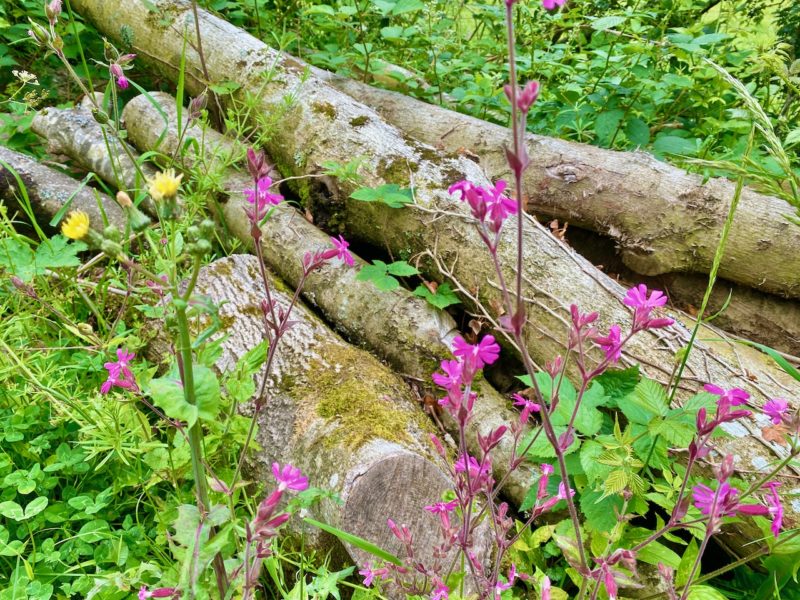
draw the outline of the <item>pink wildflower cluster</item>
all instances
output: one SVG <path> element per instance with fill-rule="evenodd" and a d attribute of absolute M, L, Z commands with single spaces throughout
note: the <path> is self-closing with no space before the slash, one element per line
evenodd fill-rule
<path fill-rule="evenodd" d="M 113 387 L 117 387 L 135 392 L 139 391 L 134 375 L 130 368 L 131 362 L 136 355 L 120 348 L 116 350 L 117 357 L 117 361 L 104 363 L 104 367 L 108 372 L 108 378 L 102 385 L 100 390 L 102 394 L 107 394 Z"/>
<path fill-rule="evenodd" d="M 284 200 L 282 195 L 270 192 L 272 181 L 271 177 L 267 176 L 262 176 L 256 182 L 255 189 L 245 189 L 244 192 L 246 199 L 249 204 L 253 205 L 253 209 L 247 209 L 246 212 L 251 222 L 259 223 L 266 216 L 268 207 L 280 204 Z"/>
<path fill-rule="evenodd" d="M 500 180 L 492 187 L 486 187 L 478 186 L 466 180 L 462 180 L 452 185 L 448 190 L 450 194 L 458 193 L 461 201 L 465 201 L 470 207 L 473 217 L 478 220 L 481 226 L 486 226 L 491 233 L 498 235 L 504 223 L 509 216 L 517 213 L 517 203 L 503 194 L 507 186 L 506 181 Z M 494 244 L 489 244 L 490 248 L 497 244 L 495 240 Z M 485 241 L 488 245 L 488 237 Z"/>
<path fill-rule="evenodd" d="M 741 515 L 772 517 L 771 530 L 776 539 L 780 533 L 784 513 L 780 498 L 776 488 L 780 485 L 779 482 L 769 482 L 764 486 L 769 491 L 765 499 L 767 505 L 757 504 L 744 504 L 739 502 L 740 491 L 726 481 L 722 481 L 715 490 L 703 484 L 696 485 L 692 491 L 694 504 L 702 514 L 709 517 L 709 529 L 714 532 L 718 527 L 722 518 Z"/>
<path fill-rule="evenodd" d="M 341 236 L 329 238 L 333 247 L 327 249 L 314 252 L 306 252 L 303 259 L 303 265 L 304 273 L 308 274 L 320 267 L 326 262 L 333 259 L 338 259 L 344 264 L 350 267 L 354 266 L 355 262 L 354 258 L 348 249 L 350 244 Z"/>
<path fill-rule="evenodd" d="M 469 389 L 477 372 L 485 366 L 494 363 L 499 356 L 500 348 L 493 336 L 487 335 L 476 344 L 470 344 L 461 337 L 456 337 L 453 343 L 453 353 L 456 360 L 443 360 L 440 365 L 443 373 L 434 373 L 432 378 L 435 383 L 447 391 L 447 395 L 439 400 L 439 404 L 444 407 L 460 422 L 466 423 L 472 410 L 476 394 Z"/>
<path fill-rule="evenodd" d="M 653 290 L 648 296 L 648 289 L 646 285 L 642 284 L 628 290 L 623 303 L 634 308 L 634 319 L 633 330 L 638 331 L 648 329 L 662 328 L 671 325 L 674 321 L 669 318 L 658 317 L 652 318 L 651 315 L 653 309 L 664 306 L 667 302 L 667 298 L 661 291 Z"/>
<path fill-rule="evenodd" d="M 248 559 L 245 562 L 245 590 L 244 597 L 248 597 L 257 584 L 260 572 L 262 560 L 272 554 L 269 547 L 272 539 L 276 536 L 279 528 L 290 518 L 290 514 L 285 512 L 276 512 L 284 493 L 288 490 L 299 492 L 308 489 L 308 479 L 301 473 L 300 469 L 288 464 L 283 466 L 273 462 L 272 471 L 277 483 L 277 488 L 259 504 L 255 518 L 246 525 Z M 255 556 L 249 565 L 249 556 L 252 544 L 255 544 Z"/>
<path fill-rule="evenodd" d="M 746 404 L 750 397 L 749 393 L 739 388 L 733 388 L 728 391 L 711 384 L 705 384 L 704 389 L 711 394 L 718 396 L 715 414 L 712 419 L 708 420 L 707 410 L 703 406 L 698 412 L 696 418 L 696 425 L 698 432 L 699 440 L 706 440 L 720 424 L 751 416 L 751 411 L 742 409 L 730 410 L 734 407 Z M 689 448 L 690 452 L 703 457 L 707 451 L 703 444 L 696 444 L 692 442 L 693 446 Z"/>

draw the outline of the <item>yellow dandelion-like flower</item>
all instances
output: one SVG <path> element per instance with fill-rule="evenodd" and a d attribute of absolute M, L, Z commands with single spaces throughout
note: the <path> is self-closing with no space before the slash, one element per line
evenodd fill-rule
<path fill-rule="evenodd" d="M 82 211 L 72 211 L 61 225 L 61 232 L 68 238 L 75 240 L 79 240 L 85 237 L 89 231 L 90 221 L 88 214 Z"/>
<path fill-rule="evenodd" d="M 147 179 L 149 186 L 148 191 L 153 200 L 158 201 L 171 198 L 177 195 L 177 194 L 183 174 L 175 175 L 174 169 L 168 169 L 162 172 L 158 172 L 154 177 Z"/>

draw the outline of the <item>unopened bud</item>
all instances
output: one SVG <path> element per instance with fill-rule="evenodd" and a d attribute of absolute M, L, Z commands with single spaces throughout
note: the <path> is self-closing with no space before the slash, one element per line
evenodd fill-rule
<path fill-rule="evenodd" d="M 124 191 L 118 191 L 116 195 L 116 200 L 120 206 L 124 209 L 129 208 L 133 205 L 132 201 L 129 195 Z"/>
<path fill-rule="evenodd" d="M 55 25 L 56 22 L 62 11 L 62 0 L 53 0 L 45 6 L 45 13 L 47 17 L 51 24 Z"/>
<path fill-rule="evenodd" d="M 111 256 L 117 256 L 122 254 L 122 246 L 118 243 L 109 239 L 104 239 L 101 245 L 101 249 L 106 255 Z"/>
<path fill-rule="evenodd" d="M 196 241 L 200 239 L 200 228 L 195 225 L 191 225 L 187 230 L 187 236 L 190 241 Z"/>
<path fill-rule="evenodd" d="M 49 46 L 51 40 L 49 32 L 45 28 L 31 20 L 29 20 L 31 28 L 28 31 L 28 35 L 40 46 Z"/>
<path fill-rule="evenodd" d="M 104 111 L 94 108 L 91 112 L 93 117 L 95 121 L 102 125 L 103 124 L 107 124 L 109 121 L 109 116 Z"/>
<path fill-rule="evenodd" d="M 207 239 L 211 237 L 214 233 L 216 227 L 214 221 L 209 219 L 204 219 L 200 224 L 200 231 L 203 238 Z"/>
<path fill-rule="evenodd" d="M 112 241 L 117 242 L 121 241 L 122 237 L 121 233 L 117 227 L 113 225 L 108 225 L 103 231 L 103 237 L 107 239 Z"/>

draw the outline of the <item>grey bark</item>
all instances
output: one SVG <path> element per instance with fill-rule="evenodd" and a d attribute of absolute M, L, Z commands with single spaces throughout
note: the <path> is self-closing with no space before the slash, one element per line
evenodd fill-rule
<path fill-rule="evenodd" d="M 405 382 L 368 353 L 348 345 L 300 303 L 292 310 L 293 325 L 281 340 L 266 387 L 268 402 L 259 415 L 257 441 L 262 450 L 252 455 L 251 469 L 264 481 L 269 481 L 272 461 L 296 465 L 309 477 L 310 484 L 334 492 L 344 501 L 341 506 L 331 501 L 321 503 L 315 516 L 329 524 L 369 540 L 402 556 L 401 544 L 386 527 L 386 518 L 410 525 L 425 559 L 431 559 L 430 550 L 437 542 L 438 531 L 435 516 L 423 510 L 423 506 L 438 501 L 450 482 L 436 463 L 437 457 L 430 441 L 431 425 L 420 412 Z M 240 358 L 263 340 L 264 326 L 260 306 L 264 293 L 256 257 L 246 255 L 233 255 L 202 268 L 195 291 L 213 299 L 225 324 L 222 353 L 215 366 L 221 372 L 233 369 Z M 291 296 L 272 278 L 272 299 L 286 311 Z M 357 548 L 347 546 L 352 557 L 362 566 L 370 558 Z M 263 375 L 256 376 L 259 387 Z"/>
<path fill-rule="evenodd" d="M 81 210 L 89 215 L 91 228 L 99 232 L 104 230 L 104 220 L 98 205 L 102 205 L 109 222 L 123 230 L 127 221 L 119 206 L 111 199 L 88 186 L 79 189 L 80 184 L 69 176 L 41 164 L 31 157 L 7 148 L 0 146 L 0 159 L 18 175 L 25 188 L 35 217 L 40 225 L 46 224 L 69 202 L 70 210 Z M 0 162 L 0 198 L 11 209 L 11 213 L 26 214 L 20 201 L 23 197 L 16 176 Z"/>
<path fill-rule="evenodd" d="M 202 12 L 199 23 L 209 71 L 214 82 L 234 80 L 256 96 L 263 115 L 281 111 L 281 122 L 266 146 L 286 174 L 316 174 L 325 160 L 344 162 L 363 155 L 362 171 L 365 185 L 376 186 L 386 183 L 414 184 L 416 205 L 399 211 L 348 199 L 352 186 L 331 189 L 333 209 L 350 236 L 403 254 L 432 253 L 451 275 L 486 307 L 500 305 L 492 263 L 481 247 L 467 210 L 446 192 L 449 185 L 464 178 L 481 185 L 488 183 L 477 164 L 461 156 L 442 156 L 436 149 L 408 138 L 369 108 L 312 76 L 304 77 L 303 66 L 286 58 L 224 21 Z M 523 224 L 523 275 L 529 322 L 528 349 L 539 363 L 563 351 L 568 306 L 573 301 L 587 309 L 599 310 L 602 328 L 618 321 L 625 329 L 631 322 L 631 313 L 620 303 L 624 290 L 527 217 Z M 762 354 L 718 340 L 723 335 L 716 329 L 704 328 L 689 362 L 681 398 L 704 382 L 747 388 L 753 395 L 751 405 L 757 409 L 771 396 L 797 397 L 800 386 Z M 189 2 L 160 2 L 161 17 L 169 19 L 169 26 L 160 25 L 141 0 L 128 0 L 111 6 L 99 0 L 75 0 L 72 6 L 110 36 L 118 36 L 117 22 L 128 24 L 135 48 L 152 57 L 154 67 L 174 78 L 183 42 L 181 32 L 192 32 Z M 690 318 L 676 313 L 679 323 L 665 330 L 641 335 L 630 344 L 625 360 L 641 362 L 646 373 L 662 382 L 669 378 L 676 350 L 688 343 Z M 767 422 L 761 414 L 752 419 L 727 428 L 732 437 L 719 441 L 718 452 L 737 455 L 739 468 L 763 473 L 773 460 L 787 451 L 762 437 L 760 427 Z M 512 281 L 516 251 L 512 236 L 506 236 L 497 253 L 507 279 Z M 187 49 L 188 87 L 197 92 L 200 87 L 198 56 Z M 430 261 L 423 265 L 429 277 L 441 277 L 437 265 Z M 788 523 L 793 522 L 800 507 L 787 507 Z M 287 93 L 295 99 L 290 108 L 285 107 Z M 263 72 L 272 70 L 270 81 L 264 84 Z M 508 226 L 512 232 L 517 222 L 512 218 Z M 753 473 L 741 473 L 745 479 L 752 479 Z"/>
<path fill-rule="evenodd" d="M 529 211 L 609 235 L 618 243 L 625 265 L 644 276 L 673 272 L 708 273 L 736 185 L 727 180 L 715 178 L 704 183 L 702 177 L 664 163 L 643 152 L 619 152 L 533 134 L 527 135 L 531 164 L 523 180 Z M 791 298 L 800 298 L 800 228 L 784 218 L 796 210 L 783 200 L 744 189 L 720 270 L 721 277 L 750 287 Z M 509 144 L 509 129 L 396 93 L 314 69 L 319 78 L 375 109 L 386 120 L 416 139 L 446 151 L 474 155 L 491 180 L 512 178 L 502 147 Z"/>

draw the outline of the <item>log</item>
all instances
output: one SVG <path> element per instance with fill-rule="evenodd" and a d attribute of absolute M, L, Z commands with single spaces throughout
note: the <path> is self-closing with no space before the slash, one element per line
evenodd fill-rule
<path fill-rule="evenodd" d="M 419 409 L 406 383 L 370 354 L 348 345 L 300 302 L 291 313 L 294 324 L 281 341 L 266 388 L 269 401 L 258 417 L 257 442 L 262 450 L 251 455 L 250 471 L 260 481 L 271 481 L 271 462 L 290 463 L 300 468 L 312 484 L 337 494 L 344 503 L 324 502 L 314 509 L 315 518 L 371 541 L 396 554 L 403 555 L 401 545 L 385 525 L 387 517 L 410 526 L 424 559 L 430 562 L 438 534 L 435 517 L 422 508 L 440 499 L 450 481 L 437 465 L 437 457 L 429 438 L 433 428 Z M 214 366 L 221 372 L 233 369 L 240 358 L 263 340 L 264 328 L 260 306 L 264 293 L 255 256 L 233 255 L 202 268 L 195 292 L 209 296 L 219 308 L 220 316 L 225 324 L 221 355 Z M 291 298 L 276 279 L 271 279 L 273 301 L 286 310 Z M 348 552 L 359 566 L 373 558 L 347 544 Z M 263 375 L 258 374 L 255 382 L 260 386 Z"/>
<path fill-rule="evenodd" d="M 37 222 L 46 224 L 69 202 L 70 209 L 83 211 L 89 215 L 91 228 L 101 233 L 105 227 L 102 213 L 99 207 L 101 204 L 109 223 L 121 230 L 125 229 L 126 221 L 124 213 L 114 201 L 90 187 L 81 187 L 79 183 L 67 175 L 41 164 L 31 157 L 10 149 L 0 146 L 0 198 L 13 212 L 26 213 L 19 201 L 22 197 L 16 177 L 3 163 L 15 171 L 24 185 Z"/>
<path fill-rule="evenodd" d="M 531 164 L 523 180 L 529 211 L 550 218 L 554 218 L 607 235 L 616 240 L 626 265 L 639 274 L 650 276 L 673 272 L 708 273 L 736 185 L 726 179 L 716 178 L 704 181 L 702 177 L 664 163 L 643 152 L 620 152 L 533 134 L 527 135 Z M 800 298 L 800 228 L 784 218 L 796 210 L 786 201 L 745 188 L 742 194 L 719 275 L 730 281 L 789 298 Z M 508 128 L 323 71 L 315 68 L 314 73 L 331 85 L 377 110 L 384 119 L 418 140 L 450 152 L 466 152 L 477 158 L 489 179 L 512 179 L 502 146 L 510 144 Z"/>
<path fill-rule="evenodd" d="M 365 261 L 354 255 L 358 268 L 344 270 L 329 266 L 324 267 L 306 282 L 304 298 L 316 307 L 326 320 L 351 342 L 369 349 L 399 372 L 427 382 L 442 358 L 449 357 L 449 346 L 457 332 L 455 321 L 445 312 L 437 310 L 403 288 L 382 294 L 369 282 L 359 281 L 355 275 Z M 236 142 L 211 129 L 182 123 L 183 141 L 194 140 L 199 143 L 184 146 L 192 153 L 188 156 L 178 156 L 179 132 L 175 99 L 163 92 L 152 92 L 150 97 L 138 96 L 128 103 L 123 112 L 131 141 L 145 152 L 157 151 L 190 163 L 198 160 L 211 163 L 223 154 L 229 157 L 245 154 Z M 295 287 L 299 284 L 303 254 L 329 246 L 328 236 L 284 203 L 262 227 L 262 247 L 267 265 L 285 281 Z M 516 418 L 507 399 L 483 379 L 475 385 L 481 399 L 470 432 L 470 451 L 478 455 L 477 435 L 485 435 Z M 220 215 L 225 221 L 225 229 L 249 246 L 252 241 L 244 211 L 246 205 L 241 190 L 252 185 L 247 176 L 229 169 L 220 179 L 224 193 Z M 76 146 L 103 144 L 99 124 L 91 130 L 82 127 L 74 145 L 69 135 L 74 119 L 70 113 L 62 110 L 63 120 L 51 113 L 48 131 L 58 131 L 60 140 L 68 154 L 84 169 L 90 169 L 92 163 L 83 159 Z M 523 467 L 510 475 L 503 493 L 517 504 L 522 502 L 533 475 L 529 467 Z M 507 474 L 513 451 L 511 440 L 507 438 L 494 452 L 496 477 L 501 478 Z M 456 424 L 442 415 L 450 432 L 456 434 Z M 108 178 L 113 176 L 110 171 L 103 171 Z M 170 127 L 165 129 L 164 114 Z"/>
<path fill-rule="evenodd" d="M 281 124 L 266 146 L 284 173 L 298 175 L 317 173 L 325 161 L 345 162 L 362 155 L 363 185 L 378 186 L 387 183 L 414 184 L 415 204 L 403 211 L 348 199 L 354 187 L 340 181 L 340 187 L 330 189 L 326 206 L 316 197 L 318 212 L 332 211 L 351 236 L 399 254 L 430 253 L 437 259 L 420 262 L 428 277 L 442 277 L 438 267 L 443 267 L 484 306 L 500 305 L 493 267 L 479 240 L 467 210 L 446 192 L 450 184 L 465 178 L 481 186 L 489 183 L 477 165 L 463 156 L 442 156 L 436 149 L 408 137 L 384 121 L 374 110 L 306 73 L 302 64 L 283 58 L 279 53 L 224 21 L 201 11 L 198 22 L 212 83 L 234 80 L 243 85 L 239 93 L 256 93 L 260 109 L 266 114 L 281 114 Z M 541 362 L 563 352 L 569 303 L 601 312 L 601 329 L 615 323 L 628 328 L 632 315 L 620 302 L 625 290 L 572 251 L 533 220 L 523 219 L 523 274 L 529 321 L 528 347 L 535 360 Z M 704 382 L 748 389 L 753 395 L 751 403 L 756 410 L 771 396 L 797 397 L 800 386 L 763 354 L 719 341 L 719 331 L 703 327 L 695 351 L 690 356 L 681 399 Z M 159 24 L 142 0 L 128 0 L 110 5 L 99 0 L 75 0 L 72 7 L 110 36 L 119 36 L 118 23 L 128 24 L 135 49 L 151 59 L 154 68 L 175 79 L 183 40 L 175 31 L 194 35 L 189 2 L 168 2 L 169 12 L 160 14 L 170 25 Z M 669 377 L 676 350 L 688 343 L 691 318 L 676 313 L 680 322 L 665 330 L 640 335 L 631 344 L 625 360 L 640 362 L 648 375 L 665 382 Z M 727 428 L 732 437 L 719 441 L 718 450 L 739 456 L 739 467 L 762 474 L 776 456 L 785 456 L 786 450 L 761 436 L 762 414 Z M 517 258 L 515 245 L 508 235 L 500 245 L 497 256 L 509 280 Z M 201 88 L 199 59 L 194 51 L 186 50 L 187 87 L 195 94 Z M 787 507 L 787 522 L 794 523 L 799 507 Z M 266 86 L 262 77 L 266 69 L 273 73 Z M 295 99 L 289 108 L 284 101 L 288 94 Z M 753 473 L 740 472 L 743 478 L 752 480 Z"/>
<path fill-rule="evenodd" d="M 340 495 L 343 506 L 330 502 L 319 505 L 317 517 L 330 524 L 370 540 L 391 551 L 402 555 L 400 544 L 385 525 L 387 516 L 410 526 L 422 557 L 430 562 L 438 534 L 437 517 L 423 510 L 424 506 L 439 500 L 449 486 L 449 479 L 437 465 L 439 460 L 429 438 L 434 429 L 420 410 L 407 384 L 370 354 L 346 344 L 301 303 L 295 306 L 291 319 L 296 322 L 282 340 L 267 387 L 271 402 L 260 415 L 257 441 L 262 449 L 248 465 L 259 480 L 271 481 L 271 462 L 291 463 L 301 468 L 313 484 Z M 201 270 L 195 293 L 212 298 L 226 327 L 217 337 L 224 337 L 221 355 L 215 366 L 219 372 L 231 371 L 242 356 L 263 340 L 263 322 L 259 307 L 264 294 L 255 256 L 237 255 L 215 261 Z M 69 177 L 0 146 L 0 157 L 29 177 L 29 190 L 55 190 L 56 195 L 78 184 Z M 40 195 L 30 197 L 37 206 L 37 215 L 49 220 L 62 206 L 56 200 L 39 203 Z M 278 279 L 271 278 L 273 299 L 286 310 L 291 299 Z M 364 564 L 371 558 L 353 546 L 346 547 L 357 564 Z M 479 554 L 488 552 L 488 538 L 477 536 Z M 255 381 L 259 386 L 263 378 L 260 374 Z M 24 161 L 34 162 L 35 170 Z M 59 183 L 51 189 L 51 180 Z"/>
<path fill-rule="evenodd" d="M 36 134 L 46 139 L 48 153 L 65 155 L 74 160 L 86 170 L 94 173 L 117 189 L 129 192 L 135 197 L 135 193 L 145 188 L 145 178 L 153 176 L 154 170 L 148 165 L 139 166 L 133 162 L 120 141 L 109 134 L 103 135 L 103 130 L 86 107 L 80 105 L 70 109 L 46 108 L 38 112 L 32 121 L 31 128 Z M 128 145 L 128 153 L 132 150 Z"/>

